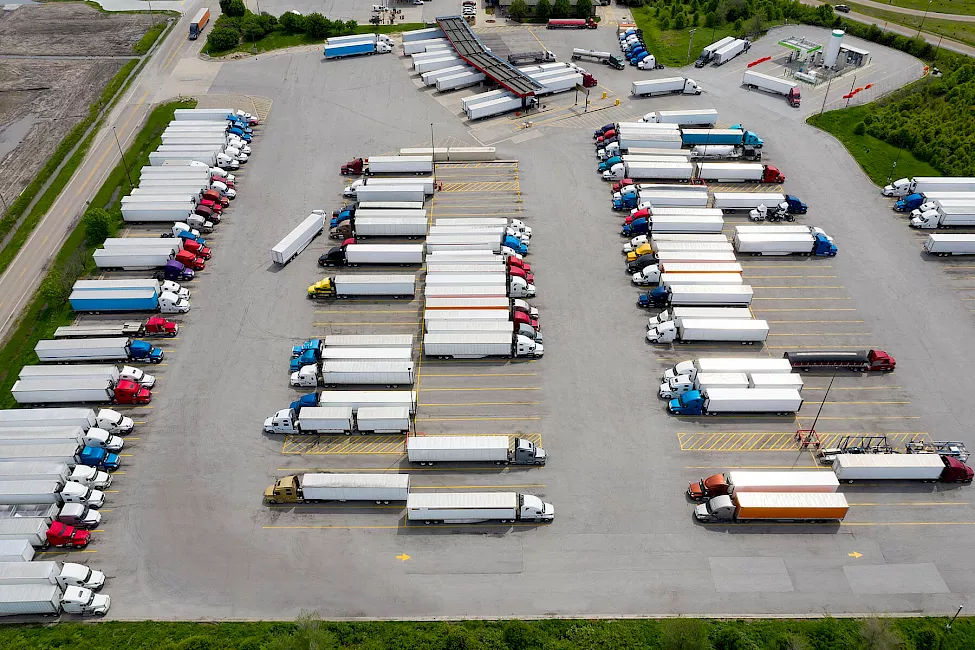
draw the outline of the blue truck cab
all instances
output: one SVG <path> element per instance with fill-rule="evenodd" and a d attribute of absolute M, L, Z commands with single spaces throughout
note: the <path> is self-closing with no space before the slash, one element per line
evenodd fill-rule
<path fill-rule="evenodd" d="M 924 194 L 914 193 L 908 195 L 903 198 L 896 201 L 893 209 L 899 212 L 910 211 L 919 207 L 925 202 Z"/>
<path fill-rule="evenodd" d="M 528 246 L 515 237 L 509 235 L 502 241 L 502 246 L 510 248 L 519 254 L 524 255 L 528 253 Z"/>
<path fill-rule="evenodd" d="M 785 197 L 786 209 L 789 214 L 807 214 L 808 206 L 797 197 L 793 195 L 786 195 Z"/>
<path fill-rule="evenodd" d="M 618 156 L 613 156 L 604 161 L 599 163 L 598 167 L 598 171 L 601 172 L 605 171 L 622 162 L 621 156 L 617 155 Z"/>
<path fill-rule="evenodd" d="M 290 409 L 296 412 L 300 417 L 300 409 L 303 407 L 316 407 L 319 403 L 319 395 L 315 392 L 303 395 L 298 400 L 291 402 Z"/>
<path fill-rule="evenodd" d="M 195 277 L 195 272 L 176 260 L 169 260 L 164 268 L 163 274 L 164 280 L 183 281 L 191 280 Z"/>
<path fill-rule="evenodd" d="M 639 296 L 637 303 L 638 307 L 648 308 L 665 305 L 668 302 L 670 293 L 667 287 L 663 286 L 659 286 L 646 293 Z"/>
<path fill-rule="evenodd" d="M 646 49 L 642 47 L 638 47 L 629 54 L 629 62 L 631 66 L 636 66 L 638 62 L 642 60 L 646 57 L 648 53 Z"/>
<path fill-rule="evenodd" d="M 320 352 L 324 347 L 322 339 L 310 339 L 298 345 L 292 347 L 292 358 L 296 358 L 306 351 L 311 350 Z"/>
<path fill-rule="evenodd" d="M 649 232 L 649 221 L 645 218 L 638 218 L 627 224 L 624 224 L 621 230 L 621 234 L 625 236 L 632 236 L 646 234 Z"/>
<path fill-rule="evenodd" d="M 704 398 L 700 391 L 692 390 L 684 393 L 677 398 L 671 399 L 668 406 L 671 413 L 679 415 L 702 415 L 704 410 Z"/>
<path fill-rule="evenodd" d="M 85 446 L 78 455 L 81 464 L 99 469 L 105 471 L 112 471 L 117 470 L 120 466 L 120 460 L 118 455 L 113 453 L 108 452 L 104 449 L 90 446 Z"/>
<path fill-rule="evenodd" d="M 241 129 L 244 133 L 251 134 L 253 133 L 253 129 L 249 127 L 246 120 L 239 116 L 227 114 L 226 118 L 228 122 L 228 127 L 235 127 Z"/>
<path fill-rule="evenodd" d="M 153 346 L 147 342 L 139 340 L 132 340 L 129 344 L 129 355 L 131 360 L 137 360 L 148 361 L 152 363 L 160 363 L 164 357 L 164 352 L 160 349 Z"/>
<path fill-rule="evenodd" d="M 176 236 L 185 241 L 188 240 L 192 240 L 197 242 L 202 245 L 205 245 L 205 239 L 200 236 L 184 230 L 179 230 Z"/>
<path fill-rule="evenodd" d="M 619 211 L 636 208 L 639 203 L 639 196 L 636 192 L 631 194 L 624 194 L 618 199 L 613 198 L 613 210 Z"/>
<path fill-rule="evenodd" d="M 760 149 L 764 144 L 763 139 L 753 132 L 746 129 L 740 124 L 735 124 L 728 128 L 740 130 L 744 132 L 744 136 L 741 144 L 746 145 L 750 145 Z"/>
<path fill-rule="evenodd" d="M 250 134 L 244 131 L 238 127 L 232 127 L 227 129 L 227 133 L 239 136 L 242 139 L 246 142 L 250 144 L 252 138 Z"/>
<path fill-rule="evenodd" d="M 289 367 L 290 372 L 297 372 L 304 366 L 316 364 L 320 359 L 320 352 L 316 349 L 310 349 L 302 351 L 299 356 L 294 357 L 290 360 Z"/>
<path fill-rule="evenodd" d="M 355 206 L 345 207 L 340 210 L 333 213 L 333 216 L 330 221 L 330 227 L 335 227 L 342 222 L 353 218 L 355 213 Z"/>
<path fill-rule="evenodd" d="M 824 234 L 819 233 L 814 236 L 814 244 L 811 253 L 816 256 L 825 257 L 831 257 L 836 256 L 838 250 L 834 243 Z"/>

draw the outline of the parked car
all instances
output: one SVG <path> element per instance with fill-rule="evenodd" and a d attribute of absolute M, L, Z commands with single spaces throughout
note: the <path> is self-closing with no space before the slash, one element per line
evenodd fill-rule
<path fill-rule="evenodd" d="M 849 6 L 844 4 L 839 4 L 834 6 L 834 10 L 837 11 L 845 13 L 849 13 L 851 10 Z"/>

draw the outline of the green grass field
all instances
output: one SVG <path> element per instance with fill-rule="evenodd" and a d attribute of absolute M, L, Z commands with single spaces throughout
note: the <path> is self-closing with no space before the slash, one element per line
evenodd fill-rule
<path fill-rule="evenodd" d="M 690 41 L 689 28 L 680 30 L 662 30 L 654 15 L 653 6 L 631 8 L 632 17 L 644 34 L 644 39 L 658 63 L 671 67 L 682 66 L 694 61 L 703 47 L 727 36 L 736 35 L 733 25 L 728 23 L 715 29 L 699 27 L 694 36 L 694 42 L 690 44 L 690 54 L 688 58 L 688 46 Z"/>
<path fill-rule="evenodd" d="M 975 46 L 975 22 L 964 22 L 932 19 L 930 16 L 922 20 L 923 16 L 915 16 L 877 9 L 852 2 L 846 3 L 856 12 L 870 16 L 878 19 L 878 24 L 882 27 L 884 22 L 888 22 L 902 25 L 916 29 L 922 27 L 923 31 L 941 36 L 970 45 Z"/>
<path fill-rule="evenodd" d="M 929 4 L 928 0 L 891 0 L 890 4 L 901 7 L 923 11 L 928 10 L 932 12 L 965 15 L 975 15 L 975 2 L 968 0 L 932 0 Z"/>
<path fill-rule="evenodd" d="M 853 132 L 857 124 L 862 121 L 869 111 L 869 107 L 861 106 L 814 115 L 807 122 L 830 133 L 839 139 L 873 182 L 879 186 L 887 184 L 889 176 L 896 178 L 919 176 L 942 176 L 940 172 L 927 163 L 916 159 L 910 152 L 895 147 L 869 135 L 857 135 Z M 897 167 L 891 167 L 895 161 Z"/>

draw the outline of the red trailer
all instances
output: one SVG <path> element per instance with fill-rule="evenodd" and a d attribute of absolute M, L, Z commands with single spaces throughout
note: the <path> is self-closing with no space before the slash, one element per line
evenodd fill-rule
<path fill-rule="evenodd" d="M 571 28 L 578 29 L 596 29 L 598 25 L 591 17 L 586 19 L 549 19 L 547 26 L 548 29 L 567 29 Z"/>

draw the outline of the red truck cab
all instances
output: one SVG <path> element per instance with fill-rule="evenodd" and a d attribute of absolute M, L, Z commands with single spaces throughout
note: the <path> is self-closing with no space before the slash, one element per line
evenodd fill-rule
<path fill-rule="evenodd" d="M 220 215 L 218 214 L 208 206 L 200 204 L 195 207 L 194 214 L 207 220 L 217 225 L 220 221 Z"/>
<path fill-rule="evenodd" d="M 625 178 L 617 182 L 612 185 L 612 192 L 615 193 L 620 192 L 625 187 L 635 185 L 635 181 L 630 178 Z"/>
<path fill-rule="evenodd" d="M 203 192 L 201 199 L 215 202 L 225 208 L 229 207 L 230 201 L 227 197 L 222 195 L 221 193 L 214 189 L 210 189 Z"/>
<path fill-rule="evenodd" d="M 211 249 L 194 240 L 185 240 L 183 243 L 183 248 L 206 260 L 210 259 L 211 255 Z"/>
<path fill-rule="evenodd" d="M 151 391 L 147 388 L 131 380 L 120 380 L 114 389 L 114 403 L 123 404 L 148 404 L 151 400 Z"/>
<path fill-rule="evenodd" d="M 520 267 L 514 267 L 508 266 L 508 273 L 510 277 L 519 277 L 525 279 L 529 283 L 534 283 L 534 278 L 533 274 Z"/>
<path fill-rule="evenodd" d="M 205 269 L 205 261 L 197 256 L 189 250 L 181 250 L 175 255 L 174 259 L 195 271 L 199 271 Z"/>
<path fill-rule="evenodd" d="M 527 272 L 531 272 L 531 265 L 523 260 L 516 258 L 510 255 L 507 259 L 507 264 L 508 268 L 518 268 L 523 269 Z"/>
<path fill-rule="evenodd" d="M 588 88 L 596 86 L 599 81 L 590 74 L 586 73 L 587 74 L 583 74 L 583 87 Z"/>
<path fill-rule="evenodd" d="M 222 204 L 216 201 L 209 199 L 205 198 L 201 198 L 198 205 L 204 206 L 209 208 L 213 211 L 218 214 L 222 214 L 223 208 Z"/>
<path fill-rule="evenodd" d="M 516 324 L 524 324 L 530 326 L 537 331 L 539 330 L 539 323 L 537 319 L 533 319 L 530 315 L 522 311 L 513 311 L 511 315 L 511 320 Z"/>
<path fill-rule="evenodd" d="M 975 471 L 960 460 L 951 456 L 940 456 L 945 465 L 945 469 L 940 478 L 941 482 L 971 483 L 975 475 Z"/>
<path fill-rule="evenodd" d="M 153 335 L 176 336 L 178 333 L 178 324 L 157 316 L 152 316 L 144 324 L 145 333 L 148 335 Z"/>
<path fill-rule="evenodd" d="M 49 546 L 78 548 L 85 547 L 90 541 L 90 531 L 78 529 L 72 526 L 62 523 L 54 520 L 46 534 L 47 542 Z"/>
<path fill-rule="evenodd" d="M 799 107 L 801 103 L 801 96 L 799 87 L 797 86 L 789 91 L 786 97 L 788 104 L 793 107 Z"/>
<path fill-rule="evenodd" d="M 226 177 L 214 174 L 210 177 L 211 182 L 218 182 L 222 183 L 228 187 L 226 188 L 234 188 L 235 186 L 234 181 L 229 181 Z"/>
<path fill-rule="evenodd" d="M 765 165 L 762 179 L 761 180 L 762 183 L 783 183 L 786 179 L 785 175 L 772 165 Z"/>
<path fill-rule="evenodd" d="M 601 136 L 597 137 L 597 144 L 602 143 L 616 136 L 616 132 L 615 129 L 611 129 L 607 131 Z"/>
<path fill-rule="evenodd" d="M 714 497 L 728 494 L 730 486 L 729 478 L 726 474 L 720 473 L 701 479 L 700 481 L 688 483 L 687 495 L 692 499 L 696 501 L 702 501 Z"/>
<path fill-rule="evenodd" d="M 362 173 L 364 166 L 368 163 L 368 159 L 360 158 L 356 158 L 341 166 L 341 175 L 357 175 Z"/>

